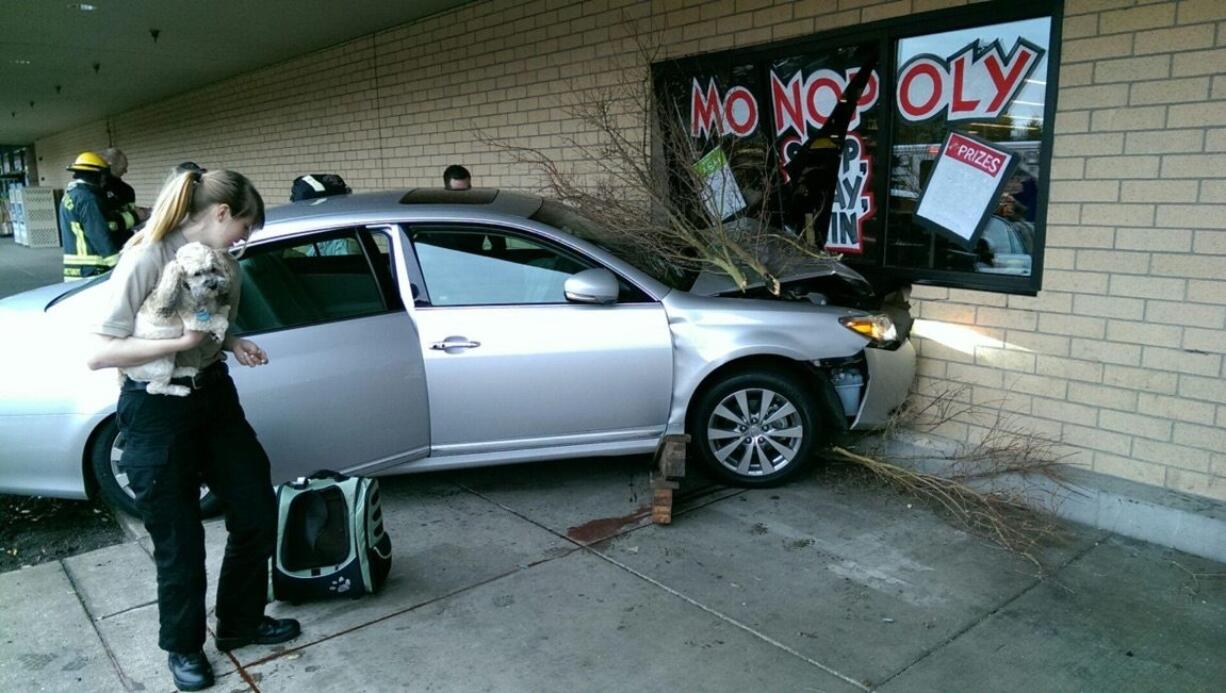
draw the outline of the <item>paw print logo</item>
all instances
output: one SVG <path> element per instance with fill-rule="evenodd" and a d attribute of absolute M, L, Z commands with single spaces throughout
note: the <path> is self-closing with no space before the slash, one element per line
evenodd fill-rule
<path fill-rule="evenodd" d="M 340 593 L 346 593 L 351 587 L 351 581 L 347 578 L 342 576 L 333 580 L 329 585 L 329 591 Z"/>

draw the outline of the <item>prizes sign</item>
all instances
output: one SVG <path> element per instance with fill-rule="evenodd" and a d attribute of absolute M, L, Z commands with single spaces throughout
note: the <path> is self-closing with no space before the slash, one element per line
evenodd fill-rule
<path fill-rule="evenodd" d="M 927 186 L 920 199 L 915 216 L 929 225 L 954 236 L 964 244 L 969 246 L 970 240 L 999 199 L 1014 155 L 960 133 L 950 133 L 939 155 Z"/>

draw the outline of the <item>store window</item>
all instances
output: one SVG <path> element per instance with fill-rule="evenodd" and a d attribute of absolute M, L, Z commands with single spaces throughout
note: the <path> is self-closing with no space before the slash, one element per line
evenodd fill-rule
<path fill-rule="evenodd" d="M 841 256 L 885 292 L 908 281 L 1031 295 L 1040 289 L 1058 42 L 1058 2 L 1038 0 L 1023 4 L 1000 2 L 923 14 L 776 44 L 662 63 L 654 66 L 662 116 L 681 123 L 686 142 L 663 148 L 671 170 L 707 166 L 711 171 L 730 163 L 719 185 L 721 206 L 712 210 L 710 196 L 674 188 L 672 194 L 693 198 L 693 210 L 724 215 L 726 223 L 751 215 Z"/>

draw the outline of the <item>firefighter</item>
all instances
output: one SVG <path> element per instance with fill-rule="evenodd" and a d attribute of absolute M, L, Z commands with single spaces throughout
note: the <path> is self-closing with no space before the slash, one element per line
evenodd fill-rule
<path fill-rule="evenodd" d="M 67 169 L 73 173 L 73 179 L 66 188 L 60 205 L 59 216 L 62 243 L 64 250 L 64 267 L 63 276 L 66 281 L 95 276 L 107 272 L 115 266 L 122 244 L 115 235 L 123 226 L 121 221 L 108 211 L 102 186 L 109 169 L 105 161 L 96 153 L 88 151 L 81 153 Z"/>
<path fill-rule="evenodd" d="M 149 209 L 136 206 L 135 193 L 132 187 L 122 180 L 128 169 L 128 160 L 124 152 L 116 148 L 106 148 L 99 153 L 109 167 L 109 174 L 104 177 L 102 188 L 105 197 L 108 212 L 120 226 L 114 233 L 121 247 L 132 235 L 134 228 L 148 217 Z"/>

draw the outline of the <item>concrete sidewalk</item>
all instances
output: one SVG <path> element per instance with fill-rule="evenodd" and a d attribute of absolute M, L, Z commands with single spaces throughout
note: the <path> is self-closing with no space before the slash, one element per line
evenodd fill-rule
<path fill-rule="evenodd" d="M 385 590 L 372 598 L 269 607 L 269 613 L 302 619 L 305 633 L 289 646 L 244 648 L 227 656 L 205 646 L 220 678 L 216 690 L 301 691 L 579 691 L 692 690 L 916 691 L 1217 690 L 1226 679 L 1226 566 L 1072 525 L 1063 544 L 1044 551 L 1052 576 L 1040 581 L 1027 561 L 950 527 L 926 509 L 841 467 L 828 468 L 785 488 L 747 491 L 691 479 L 683 490 L 673 526 L 647 524 L 647 461 L 622 459 L 522 466 L 382 480 L 387 525 L 394 544 L 393 572 Z M 0 690 L 173 690 L 156 642 L 154 572 L 146 539 L 0 576 Z M 208 523 L 210 577 L 215 579 L 225 537 L 221 523 Z"/>

